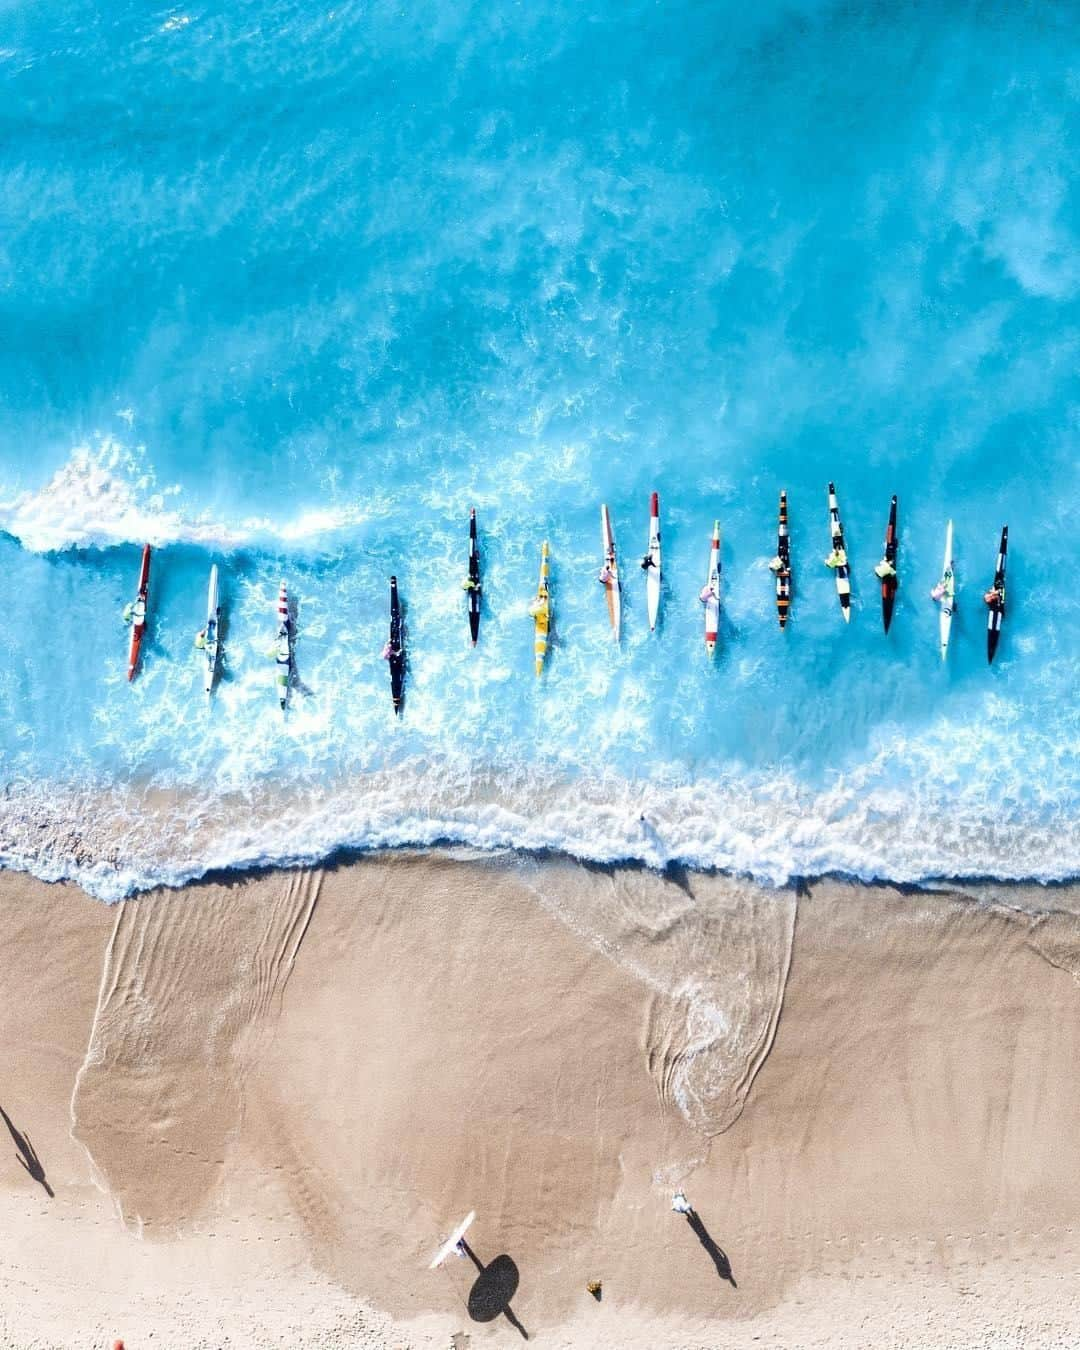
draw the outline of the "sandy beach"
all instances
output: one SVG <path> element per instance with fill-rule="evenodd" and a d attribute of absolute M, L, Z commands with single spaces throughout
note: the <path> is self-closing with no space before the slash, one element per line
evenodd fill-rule
<path fill-rule="evenodd" d="M 155 893 L 109 908 L 72 887 L 0 876 L 4 963 L 0 1018 L 5 1054 L 0 1096 L 9 1138 L 0 1167 L 0 1216 L 4 1233 L 0 1344 L 13 1347 L 180 1346 L 464 1347 L 529 1340 L 547 1346 L 1068 1346 L 1080 1339 L 1080 1082 L 1080 925 L 1075 892 L 1064 889 L 926 894 L 831 881 L 776 891 L 723 877 L 593 868 L 558 859 L 392 854 L 321 870 L 270 873 Z M 469 1259 L 426 1270 L 439 1239 L 472 1208 Z M 696 1209 L 692 1223 L 670 1210 L 677 1187 Z"/>

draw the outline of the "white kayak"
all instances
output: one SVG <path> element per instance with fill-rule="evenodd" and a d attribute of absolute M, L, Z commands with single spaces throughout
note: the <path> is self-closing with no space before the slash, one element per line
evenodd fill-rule
<path fill-rule="evenodd" d="M 651 495 L 648 550 L 642 563 L 642 567 L 646 575 L 646 592 L 648 616 L 650 631 L 655 631 L 658 619 L 661 589 L 662 567 L 658 493 L 654 491 Z"/>
<path fill-rule="evenodd" d="M 277 606 L 278 630 L 275 651 L 275 686 L 280 707 L 283 713 L 286 709 L 293 668 L 292 639 L 292 628 L 288 605 L 286 582 L 282 580 L 279 590 Z"/>
<path fill-rule="evenodd" d="M 942 660 L 946 660 L 955 604 L 955 583 L 953 553 L 953 523 L 951 519 L 947 523 L 942 575 L 935 593 L 940 607 L 939 618 L 940 653 Z"/>
<path fill-rule="evenodd" d="M 459 1249 L 465 1234 L 475 1219 L 475 1211 L 471 1211 L 464 1220 L 457 1226 L 440 1246 L 429 1264 L 429 1270 L 433 1270 L 440 1266 L 450 1255 Z"/>
<path fill-rule="evenodd" d="M 206 624 L 203 635 L 203 652 L 205 660 L 204 679 L 204 687 L 208 700 L 212 694 L 217 668 L 219 649 L 219 616 L 220 612 L 218 590 L 218 569 L 215 563 L 210 570 L 208 590 Z"/>
<path fill-rule="evenodd" d="M 619 642 L 621 626 L 621 591 L 614 539 L 607 505 L 601 505 L 604 564 L 600 573 L 600 580 L 605 588 L 610 621 L 615 642 Z"/>
<path fill-rule="evenodd" d="M 708 580 L 701 594 L 704 610 L 705 645 L 708 654 L 713 655 L 717 644 L 720 612 L 720 574 L 721 570 L 720 549 L 720 529 L 719 522 L 715 520 L 711 541 Z"/>

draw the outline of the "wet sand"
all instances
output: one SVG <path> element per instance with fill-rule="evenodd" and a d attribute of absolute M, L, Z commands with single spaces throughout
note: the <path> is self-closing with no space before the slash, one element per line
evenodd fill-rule
<path fill-rule="evenodd" d="M 1080 1128 L 1080 932 L 1075 891 L 995 891 L 992 902 L 830 882 L 779 892 L 724 878 L 588 868 L 562 860 L 393 854 L 326 870 L 285 872 L 149 895 L 109 908 L 71 888 L 0 875 L 5 977 L 0 992 L 5 1061 L 0 1093 L 11 1145 L 0 1150 L 0 1217 L 5 1235 L 0 1344 L 20 1347 L 172 1344 L 439 1347 L 530 1341 L 549 1346 L 893 1346 L 1074 1345 L 1080 1337 Z M 440 1236 L 472 1208 L 474 1258 L 425 1269 Z M 670 1211 L 677 1186 L 696 1208 L 693 1224 Z"/>

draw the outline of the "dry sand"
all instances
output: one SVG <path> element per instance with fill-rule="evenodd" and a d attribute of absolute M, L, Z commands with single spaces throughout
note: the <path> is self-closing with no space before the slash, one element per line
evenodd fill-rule
<path fill-rule="evenodd" d="M 450 1347 L 531 1341 L 551 1347 L 1072 1346 L 1080 1342 L 1080 1081 L 1080 924 L 1072 891 L 996 893 L 992 903 L 829 882 L 781 893 L 722 878 L 587 868 L 561 860 L 393 855 L 324 871 L 286 872 L 150 895 L 109 909 L 73 889 L 1 875 L 0 1102 L 15 1133 L 0 1154 L 0 1345 L 21 1347 L 184 1346 Z M 472 1251 L 489 1273 L 456 1256 L 434 1274 L 425 1267 L 438 1238 L 473 1207 Z M 703 1225 L 696 1231 L 669 1208 L 674 1188 L 684 1187 Z M 512 1324 L 492 1300 L 517 1271 Z M 591 1278 L 604 1281 L 599 1304 L 584 1291 Z"/>

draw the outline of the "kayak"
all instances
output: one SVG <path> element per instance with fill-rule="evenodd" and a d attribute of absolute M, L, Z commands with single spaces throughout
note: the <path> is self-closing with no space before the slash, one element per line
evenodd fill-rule
<path fill-rule="evenodd" d="M 946 659 L 955 604 L 955 579 L 953 565 L 953 523 L 951 518 L 947 523 L 942 575 L 934 593 L 940 604 L 939 621 L 940 652 L 942 661 Z"/>
<path fill-rule="evenodd" d="M 549 583 L 549 543 L 543 541 L 538 586 L 535 599 L 530 609 L 534 622 L 534 650 L 535 672 L 537 677 L 541 676 L 548 646 L 551 617 L 551 609 Z"/>
<path fill-rule="evenodd" d="M 791 575 L 787 504 L 786 491 L 781 491 L 779 499 L 777 554 L 770 566 L 775 576 L 776 590 L 776 601 L 780 628 L 784 631 L 788 619 L 791 600 Z"/>
<path fill-rule="evenodd" d="M 143 548 L 137 597 L 130 609 L 132 628 L 130 640 L 127 677 L 129 682 L 133 680 L 138 667 L 141 647 L 146 625 L 149 574 L 150 570 L 151 546 L 147 544 Z"/>
<path fill-rule="evenodd" d="M 278 622 L 278 629 L 275 650 L 275 686 L 280 708 L 285 713 L 293 672 L 293 656 L 292 625 L 290 616 L 286 583 L 284 579 L 280 583 L 276 609 Z"/>
<path fill-rule="evenodd" d="M 218 569 L 216 564 L 211 566 L 208 589 L 206 624 L 203 635 L 203 650 L 205 661 L 204 687 L 208 700 L 212 693 L 217 667 L 219 647 L 219 622 Z"/>
<path fill-rule="evenodd" d="M 465 586 L 468 597 L 468 614 L 472 645 L 477 645 L 479 631 L 482 588 L 481 584 L 477 540 L 475 509 L 470 510 L 469 538 L 468 576 Z"/>
<path fill-rule="evenodd" d="M 650 631 L 655 631 L 658 618 L 661 588 L 661 549 L 658 493 L 654 491 L 651 495 L 648 550 L 641 564 L 646 576 L 646 596 Z"/>
<path fill-rule="evenodd" d="M 885 538 L 883 561 L 878 565 L 886 574 L 878 573 L 881 583 L 882 603 L 884 630 L 888 633 L 892 618 L 898 582 L 896 571 L 896 562 L 898 545 L 897 532 L 897 498 L 894 494 L 891 499 L 889 518 Z"/>
<path fill-rule="evenodd" d="M 1002 529 L 993 585 L 987 594 L 988 616 L 987 639 L 988 662 L 992 663 L 999 643 L 1006 602 L 1005 579 L 1007 546 L 1008 540 L 1008 525 Z"/>
<path fill-rule="evenodd" d="M 389 640 L 387 646 L 387 658 L 389 662 L 392 698 L 395 714 L 400 714 L 403 705 L 405 670 L 405 655 L 403 639 L 403 628 L 396 575 L 390 577 L 390 617 Z"/>
<path fill-rule="evenodd" d="M 606 505 L 601 505 L 604 564 L 600 574 L 600 579 L 605 588 L 610 621 L 615 642 L 619 642 L 621 623 L 621 592 L 615 546 L 608 509 Z"/>
<path fill-rule="evenodd" d="M 834 484 L 830 482 L 828 491 L 832 552 L 826 562 L 834 571 L 837 592 L 844 620 L 850 623 L 850 598 L 851 594 L 850 573 Z"/>
<path fill-rule="evenodd" d="M 704 612 L 705 642 L 707 653 L 712 656 L 716 647 L 718 635 L 720 607 L 720 574 L 721 570 L 720 549 L 720 529 L 719 522 L 715 520 L 711 540 L 708 579 L 700 597 L 705 607 Z"/>

